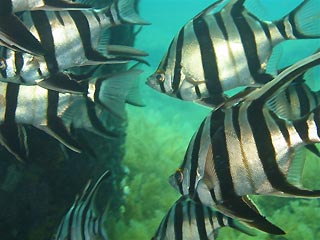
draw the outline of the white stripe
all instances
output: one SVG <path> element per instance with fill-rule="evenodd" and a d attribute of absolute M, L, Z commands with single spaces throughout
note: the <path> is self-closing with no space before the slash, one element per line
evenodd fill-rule
<path fill-rule="evenodd" d="M 238 138 L 234 128 L 232 119 L 233 117 L 233 109 L 231 108 L 225 110 L 225 117 L 224 121 L 225 125 L 226 145 L 228 151 L 229 159 L 225 159 L 225 161 L 229 161 L 230 167 L 230 171 L 235 191 L 239 196 L 247 194 L 254 191 L 250 182 L 251 181 L 244 163 L 246 157 L 243 152 L 240 144 L 240 140 Z"/>

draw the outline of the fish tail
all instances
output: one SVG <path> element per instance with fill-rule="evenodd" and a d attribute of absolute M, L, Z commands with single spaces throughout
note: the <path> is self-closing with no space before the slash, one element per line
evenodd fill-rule
<path fill-rule="evenodd" d="M 138 14 L 134 5 L 135 4 L 133 0 L 115 0 L 111 7 L 112 8 L 117 12 L 119 20 L 123 23 L 129 24 L 142 25 L 149 25 L 150 23 L 141 18 Z"/>
<path fill-rule="evenodd" d="M 320 0 L 305 0 L 296 8 L 284 18 L 284 26 L 287 23 L 291 24 L 292 29 L 292 33 L 295 38 L 320 38 L 320 13 L 319 8 L 320 4 Z"/>
<path fill-rule="evenodd" d="M 129 103 L 136 106 L 143 106 L 140 96 L 139 87 L 139 76 L 142 72 L 142 70 L 136 69 L 131 69 L 126 71 L 115 74 L 109 77 L 96 80 L 95 85 L 100 87 L 96 88 L 99 92 L 95 94 L 95 102 L 99 102 L 103 107 L 107 109 L 116 116 L 122 119 L 126 119 L 125 108 L 125 103 Z"/>

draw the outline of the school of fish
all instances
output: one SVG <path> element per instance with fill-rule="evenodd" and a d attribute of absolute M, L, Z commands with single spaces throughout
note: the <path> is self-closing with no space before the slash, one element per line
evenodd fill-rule
<path fill-rule="evenodd" d="M 305 75 L 320 63 L 320 51 L 284 69 L 279 69 L 278 63 L 281 54 L 276 52 L 272 55 L 274 47 L 288 39 L 311 39 L 320 37 L 319 1 L 305 0 L 282 19 L 275 21 L 263 21 L 248 11 L 244 0 L 221 0 L 214 3 L 184 25 L 171 43 L 157 70 L 147 80 L 148 85 L 158 91 L 182 100 L 195 102 L 212 108 L 211 112 L 203 121 L 190 141 L 182 163 L 170 177 L 169 182 L 181 194 L 181 198 L 172 207 L 162 221 L 153 239 L 216 239 L 219 229 L 224 226 L 236 227 L 232 224 L 237 221 L 254 229 L 258 229 L 270 234 L 281 235 L 285 233 L 281 228 L 268 221 L 251 199 L 249 195 L 263 195 L 287 197 L 320 198 L 320 190 L 310 190 L 302 187 L 302 171 L 305 161 L 305 148 L 319 157 L 319 151 L 315 145 L 320 142 L 319 93 L 312 91 L 305 83 Z M 241 91 L 229 97 L 224 93 L 238 87 L 245 87 Z M 225 224 L 221 217 L 232 219 Z M 235 228 L 250 235 L 251 231 Z M 206 208 L 217 212 L 208 213 Z"/>
<path fill-rule="evenodd" d="M 191 138 L 182 163 L 169 178 L 169 182 L 181 195 L 164 217 L 151 240 L 197 240 L 216 239 L 220 228 L 228 226 L 249 235 L 255 235 L 256 230 L 277 235 L 285 234 L 282 228 L 269 221 L 250 198 L 250 195 L 263 195 L 283 197 L 320 198 L 320 189 L 314 190 L 303 188 L 301 180 L 306 150 L 320 157 L 320 152 L 315 145 L 320 142 L 320 93 L 312 91 L 305 80 L 309 72 L 320 64 L 320 50 L 285 68 L 279 69 L 278 65 L 280 54 L 272 54 L 277 45 L 288 40 L 320 38 L 320 0 L 305 0 L 284 17 L 274 21 L 264 21 L 253 14 L 245 7 L 249 0 L 218 0 L 198 14 L 182 27 L 171 43 L 157 70 L 146 81 L 151 88 L 175 98 L 202 104 L 212 109 Z M 86 150 L 87 146 L 73 135 L 73 129 L 83 129 L 108 139 L 117 137 L 117 133 L 110 129 L 105 118 L 112 114 L 121 120 L 125 119 L 125 102 L 141 107 L 138 78 L 143 73 L 136 65 L 124 71 L 103 75 L 99 74 L 99 68 L 106 64 L 135 63 L 146 63 L 144 58 L 148 53 L 130 46 L 109 44 L 110 29 L 122 25 L 150 25 L 136 13 L 133 0 L 114 0 L 102 9 L 92 8 L 94 0 L 69 1 L 65 0 L 0 0 L 0 142 L 19 162 L 27 162 L 29 155 L 28 137 L 25 127 L 32 126 L 45 132 L 73 151 L 80 153 Z M 52 239 L 85 240 L 108 239 L 105 221 L 108 211 L 108 199 L 102 212 L 96 208 L 96 195 L 104 181 L 110 180 L 111 172 L 106 169 L 93 186 L 90 181 L 62 219 Z M 240 87 L 245 88 L 231 96 L 226 95 L 226 91 Z M 89 65 L 87 73 L 75 70 Z M 253 8 L 258 6 L 251 2 Z"/>

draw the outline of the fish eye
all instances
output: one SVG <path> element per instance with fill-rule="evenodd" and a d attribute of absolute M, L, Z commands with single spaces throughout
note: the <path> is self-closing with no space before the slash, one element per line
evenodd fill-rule
<path fill-rule="evenodd" d="M 156 78 L 158 82 L 163 82 L 165 80 L 165 76 L 164 73 L 157 73 L 155 77 Z"/>
<path fill-rule="evenodd" d="M 181 170 L 180 168 L 176 170 L 175 174 L 175 178 L 177 182 L 177 183 L 181 184 L 183 180 L 183 173 L 182 168 Z"/>
<path fill-rule="evenodd" d="M 4 59 L 0 59 L 0 70 L 2 70 L 2 71 L 6 69 L 7 65 L 6 67 L 6 63 Z"/>

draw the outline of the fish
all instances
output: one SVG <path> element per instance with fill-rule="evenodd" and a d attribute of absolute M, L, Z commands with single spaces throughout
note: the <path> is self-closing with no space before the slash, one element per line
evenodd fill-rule
<path fill-rule="evenodd" d="M 302 74 L 300 77 L 296 79 L 294 83 L 289 85 L 289 87 L 271 101 L 267 103 L 267 106 L 281 118 L 293 119 L 297 119 L 303 117 L 317 107 L 320 103 L 320 91 L 315 92 L 311 90 L 309 86 L 305 82 Z M 320 153 L 318 149 L 313 145 L 306 145 L 305 147 L 317 156 L 320 157 Z"/>
<path fill-rule="evenodd" d="M 42 10 L 70 10 L 89 9 L 89 6 L 81 3 L 77 3 L 69 1 L 60 0 L 52 1 L 44 0 L 40 1 L 26 0 L 6 0 L 0 2 L 0 45 L 8 47 L 16 51 L 21 51 L 29 53 L 35 55 L 45 55 L 45 50 L 40 43 L 28 29 L 25 25 L 14 13 L 25 11 Z"/>
<path fill-rule="evenodd" d="M 152 238 L 152 240 L 175 240 L 179 239 L 190 240 L 212 240 L 217 239 L 219 229 L 223 227 L 231 227 L 253 237 L 255 234 L 252 230 L 237 221 L 218 212 L 209 207 L 202 204 L 198 201 L 195 201 L 185 196 L 182 196 L 175 202 L 161 222 L 155 234 Z"/>
<path fill-rule="evenodd" d="M 2 49 L 1 56 L 2 66 L 0 72 L 0 81 L 17 83 L 25 85 L 38 85 L 44 88 L 61 92 L 76 93 L 82 94 L 82 88 L 75 79 L 70 79 L 70 75 L 66 76 L 62 71 L 74 67 L 89 65 L 94 65 L 118 63 L 126 63 L 132 60 L 137 60 L 136 56 L 146 56 L 147 53 L 128 46 L 123 47 L 116 45 L 107 46 L 107 41 L 110 37 L 109 28 L 123 24 L 149 24 L 138 16 L 133 5 L 135 1 L 129 0 L 115 0 L 111 5 L 103 9 L 95 9 L 79 11 L 33 11 L 24 13 L 22 17 L 24 22 L 46 50 L 45 56 L 36 56 L 26 53 L 16 52 L 6 48 Z M 103 53 L 98 52 L 100 48 Z"/>
<path fill-rule="evenodd" d="M 284 197 L 320 197 L 320 190 L 312 190 L 301 188 L 288 182 L 287 178 L 296 150 L 306 145 L 320 142 L 319 129 L 320 106 L 318 106 L 303 117 L 294 120 L 281 118 L 265 105 L 281 93 L 298 77 L 310 68 L 320 64 L 320 51 L 287 68 L 271 81 L 261 87 L 234 97 L 210 112 L 191 139 L 182 164 L 170 178 L 170 184 L 183 195 L 187 195 L 191 197 L 198 196 L 202 204 L 212 207 L 228 216 L 242 221 L 250 226 L 271 234 L 284 234 L 283 230 L 268 221 L 250 199 L 248 195 L 268 195 Z"/>
<path fill-rule="evenodd" d="M 87 185 L 84 189 L 82 195 L 79 197 L 77 196 L 73 204 L 63 218 L 53 238 L 55 240 L 107 240 L 108 236 L 104 224 L 107 212 L 107 205 L 102 214 L 97 211 L 95 203 L 96 195 L 102 183 L 109 179 L 112 173 L 108 170 L 103 173 L 89 191 L 91 181 L 89 181 Z"/>
<path fill-rule="evenodd" d="M 87 93 L 82 95 L 66 93 L 60 93 L 55 91 L 42 88 L 36 85 L 32 86 L 26 86 L 13 83 L 6 83 L 0 82 L 0 143 L 21 162 L 27 162 L 29 158 L 28 136 L 25 129 L 26 126 L 32 126 L 45 132 L 73 151 L 80 153 L 86 150 L 88 146 L 83 146 L 74 138 L 72 133 L 76 129 L 84 129 L 107 139 L 119 137 L 119 133 L 111 128 L 107 124 L 107 120 L 112 115 L 121 122 L 125 119 L 125 103 L 127 102 L 136 106 L 143 106 L 139 91 L 139 76 L 143 70 L 135 69 L 129 69 L 129 70 L 104 76 L 93 77 L 83 83 L 87 90 Z"/>
<path fill-rule="evenodd" d="M 273 79 L 277 69 L 277 62 L 281 56 L 280 51 L 273 51 L 275 46 L 289 39 L 312 39 L 320 37 L 320 27 L 318 19 L 319 13 L 319 0 L 305 0 L 291 12 L 280 20 L 272 21 L 262 21 L 247 10 L 245 5 L 248 1 L 255 8 L 263 12 L 257 1 L 241 0 L 221 0 L 215 2 L 182 27 L 171 43 L 154 74 L 147 78 L 147 85 L 156 90 L 173 97 L 187 101 L 192 101 L 212 107 L 217 107 L 227 99 L 224 92 L 242 86 L 254 86 L 259 87 Z M 268 65 L 269 71 L 265 71 Z"/>

